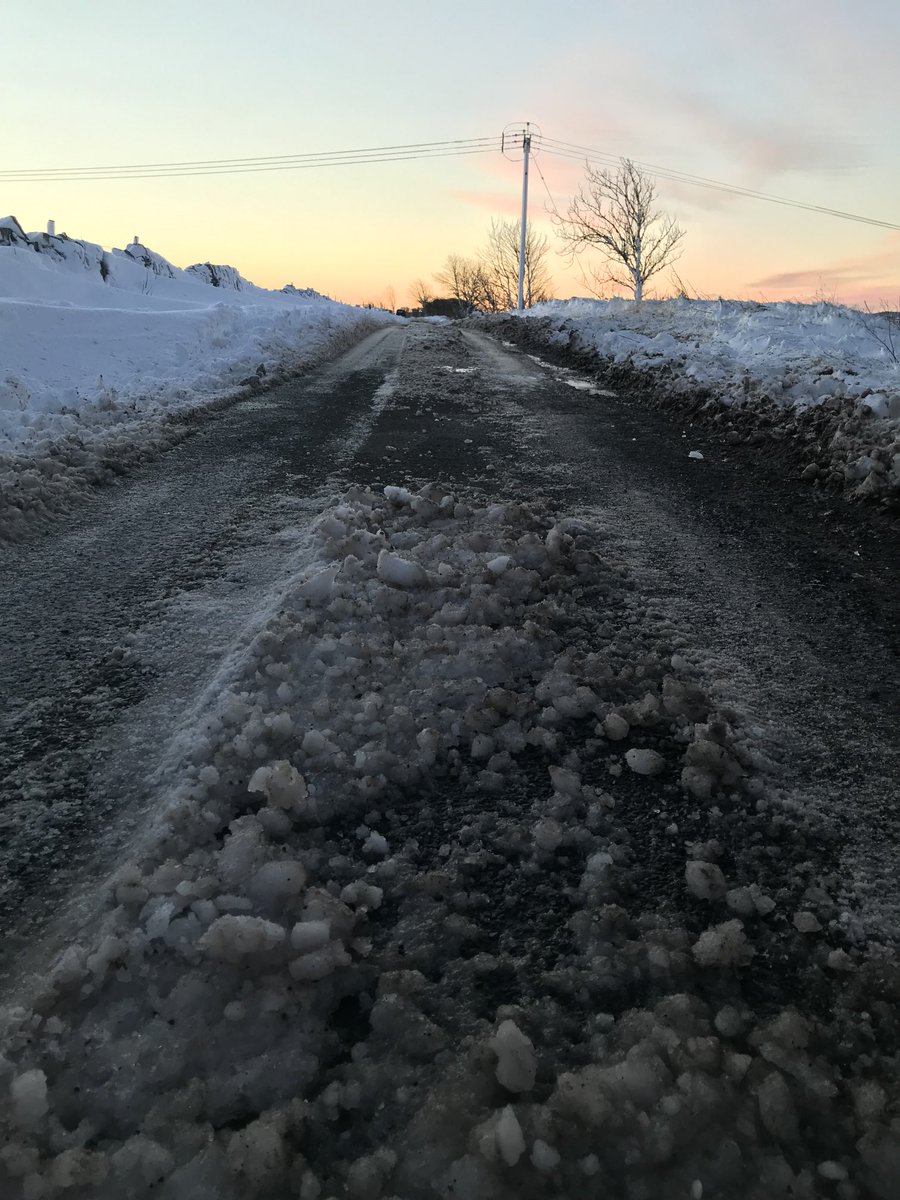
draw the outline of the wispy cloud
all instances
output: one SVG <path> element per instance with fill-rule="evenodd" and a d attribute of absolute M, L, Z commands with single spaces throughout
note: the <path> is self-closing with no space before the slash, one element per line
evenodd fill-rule
<path fill-rule="evenodd" d="M 825 263 L 821 265 L 771 273 L 745 286 L 760 291 L 786 291 L 792 295 L 833 294 L 838 298 L 849 302 L 880 301 L 891 296 L 900 289 L 900 234 L 887 234 L 876 253 Z"/>
<path fill-rule="evenodd" d="M 788 172 L 815 172 L 853 169 L 862 163 L 861 147 L 848 138 L 836 135 L 834 131 L 793 122 L 774 120 L 728 110 L 718 98 L 695 92 L 668 95 L 667 102 L 674 118 L 720 157 L 730 159 L 747 179 L 758 185 Z"/>
<path fill-rule="evenodd" d="M 871 120 L 853 110 L 852 96 L 865 95 L 866 113 L 876 113 L 885 96 L 869 95 L 847 76 L 849 62 L 861 67 L 855 81 L 870 78 L 863 65 L 872 40 L 830 0 L 821 0 L 834 19 L 829 27 L 805 0 L 789 5 L 762 0 L 752 7 L 699 2 L 687 23 L 705 21 L 704 38 L 676 37 L 669 56 L 623 41 L 581 46 L 550 67 L 554 80 L 567 79 L 566 91 L 545 98 L 545 131 L 611 152 L 768 191 L 795 191 L 802 175 L 819 182 L 856 171 L 868 160 Z M 900 46 L 889 72 L 890 52 L 873 55 L 873 79 L 885 83 L 900 57 Z M 713 203 L 698 192 L 698 208 L 720 207 L 731 203 L 727 197 Z M 852 25 L 847 58 L 842 59 L 844 30 Z M 598 104 L 598 83 L 607 102 Z M 887 42 L 897 40 L 886 31 Z"/>
<path fill-rule="evenodd" d="M 845 286 L 868 283 L 878 276 L 868 272 L 860 271 L 848 266 L 825 265 L 808 269 L 783 272 L 771 275 L 750 283 L 746 286 L 759 289 L 790 290 L 816 288 L 823 289 L 841 284 Z"/>

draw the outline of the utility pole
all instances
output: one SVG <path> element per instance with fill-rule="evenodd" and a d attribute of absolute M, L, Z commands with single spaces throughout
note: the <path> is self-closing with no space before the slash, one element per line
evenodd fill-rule
<path fill-rule="evenodd" d="M 529 169 L 529 158 L 531 142 L 530 123 L 526 122 L 523 133 L 523 178 L 522 205 L 520 227 L 519 266 L 518 285 L 518 311 L 524 311 L 524 286 L 527 226 L 528 179 Z"/>

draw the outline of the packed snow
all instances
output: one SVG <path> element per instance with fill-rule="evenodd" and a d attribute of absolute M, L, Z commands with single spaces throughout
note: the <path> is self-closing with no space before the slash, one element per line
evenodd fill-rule
<path fill-rule="evenodd" d="M 800 442 L 817 434 L 804 467 L 805 479 L 838 485 L 864 500 L 900 494 L 900 313 L 870 314 L 828 303 L 808 304 L 675 299 L 637 304 L 626 300 L 574 300 L 545 302 L 516 315 L 543 327 L 546 346 L 590 356 L 612 368 L 627 368 L 642 375 L 659 377 L 664 397 L 710 397 L 714 418 L 738 424 L 741 420 L 779 426 L 780 436 L 793 435 Z M 691 451 L 691 457 L 702 459 L 700 451 Z"/>
<path fill-rule="evenodd" d="M 777 769 L 741 715 L 716 704 L 685 656 L 683 639 L 643 602 L 605 534 L 536 502 L 485 503 L 432 483 L 422 488 L 353 489 L 325 509 L 317 523 L 318 560 L 293 577 L 213 705 L 185 735 L 158 814 L 134 855 L 105 884 L 103 912 L 0 1012 L 0 1192 L 11 1200 L 137 1199 L 492 1200 L 568 1197 L 890 1200 L 900 1179 L 900 1074 L 894 1037 L 900 982 L 895 959 L 856 930 L 837 876 L 813 872 L 813 848 L 823 831 L 779 790 Z"/>
<path fill-rule="evenodd" d="M 389 315 L 335 303 L 309 289 L 266 290 L 253 286 L 232 267 L 201 263 L 182 270 L 137 242 L 110 252 L 90 242 L 48 234 L 26 234 L 13 217 L 0 219 L 0 539 L 16 535 L 50 511 L 64 507 L 68 496 L 83 485 L 106 479 L 187 435 L 187 426 L 177 418 L 194 409 L 246 393 L 337 350 L 382 321 L 397 320 Z"/>
<path fill-rule="evenodd" d="M 595 349 L 604 357 L 642 367 L 672 364 L 686 381 L 715 390 L 726 403 L 740 402 L 748 396 L 766 396 L 792 406 L 804 407 L 819 404 L 832 398 L 860 400 L 878 417 L 900 418 L 900 329 L 887 319 L 828 303 L 809 304 L 687 300 L 645 301 L 639 305 L 623 300 L 581 300 L 545 302 L 526 311 L 526 317 L 548 317 L 560 323 L 560 332 L 576 332 L 578 343 Z M 894 352 L 889 351 L 893 332 Z"/>

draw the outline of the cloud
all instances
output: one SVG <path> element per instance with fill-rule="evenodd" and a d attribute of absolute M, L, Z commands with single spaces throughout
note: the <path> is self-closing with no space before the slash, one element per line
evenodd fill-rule
<path fill-rule="evenodd" d="M 801 293 L 814 294 L 833 293 L 846 301 L 861 302 L 866 300 L 879 302 L 885 298 L 900 293 L 900 234 L 888 234 L 882 240 L 879 250 L 875 253 L 820 265 L 772 273 L 745 286 L 763 291 L 787 291 L 794 295 Z"/>
<path fill-rule="evenodd" d="M 564 94 L 548 94 L 543 107 L 545 132 L 615 154 L 720 179 L 758 190 L 792 193 L 797 190 L 797 176 L 808 176 L 813 187 L 858 170 L 870 155 L 874 132 L 871 110 L 884 105 L 869 96 L 864 117 L 855 112 L 846 95 L 851 83 L 835 66 L 846 16 L 827 34 L 811 19 L 804 34 L 794 12 L 789 19 L 773 11 L 769 23 L 735 5 L 703 5 L 709 19 L 706 36 L 698 39 L 676 34 L 670 56 L 620 41 L 599 45 L 583 45 L 552 62 L 553 80 L 566 79 Z M 687 186 L 697 193 L 697 208 L 715 209 L 731 203 L 728 197 L 713 200 L 698 187 Z M 793 54 L 790 67 L 781 60 L 788 50 L 768 44 L 782 37 Z M 803 52 L 808 42 L 814 45 L 816 71 L 809 68 Z M 607 102 L 598 107 L 596 99 L 599 72 Z M 850 37 L 856 54 L 859 37 Z M 883 78 L 879 60 L 875 77 Z"/>
<path fill-rule="evenodd" d="M 705 213 L 720 213 L 728 209 L 738 201 L 748 199 L 739 193 L 713 188 L 704 187 L 663 177 L 657 180 L 657 190 L 663 210 L 674 205 L 679 214 L 681 210 L 694 210 Z"/>
<path fill-rule="evenodd" d="M 748 283 L 749 287 L 762 289 L 789 290 L 815 288 L 823 288 L 840 283 L 848 286 L 871 282 L 877 275 L 869 272 L 855 271 L 849 266 L 821 266 L 815 268 L 783 272 L 767 276 L 759 280 Z"/>
<path fill-rule="evenodd" d="M 730 158 L 754 181 L 764 181 L 788 172 L 854 169 L 862 163 L 861 147 L 850 138 L 837 136 L 832 129 L 812 128 L 727 111 L 719 99 L 694 92 L 671 95 L 667 103 L 675 108 L 676 120 L 683 121 L 691 131 L 701 137 L 706 147 Z"/>

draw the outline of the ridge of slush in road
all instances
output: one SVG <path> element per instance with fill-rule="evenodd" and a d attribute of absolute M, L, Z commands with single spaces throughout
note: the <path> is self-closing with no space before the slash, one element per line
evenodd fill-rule
<path fill-rule="evenodd" d="M 353 457 L 390 395 L 403 330 L 387 342 L 385 331 L 375 332 L 336 362 L 279 388 L 279 398 L 250 398 L 205 421 L 195 436 L 114 489 L 103 490 L 71 519 L 30 541 L 4 547 L 0 576 L 4 710 L 0 733 L 4 771 L 0 781 L 0 925 L 4 933 L 0 980 L 21 978 L 48 948 L 36 945 L 37 934 L 51 913 L 56 917 L 55 945 L 93 909 L 95 881 L 125 838 L 139 836 L 138 824 L 156 799 L 163 769 L 160 750 L 199 709 L 242 643 L 242 629 L 270 605 L 287 570 L 296 569 L 313 519 L 333 493 L 332 474 Z M 253 428 L 264 420 L 270 425 L 269 444 L 253 438 Z M 72 911 L 58 916 L 64 894 Z M 286 458 L 285 443 L 302 443 Z M 357 397 L 351 405 L 343 401 L 347 388 Z"/>

